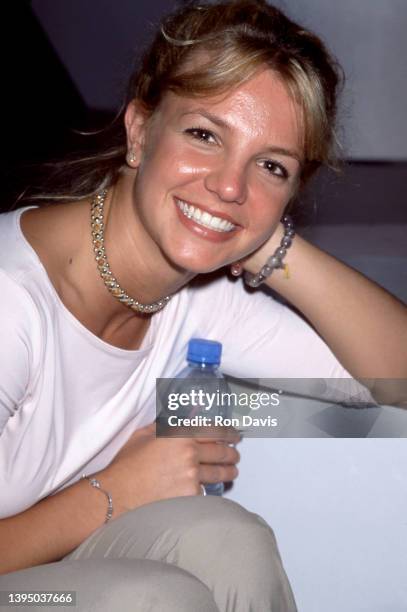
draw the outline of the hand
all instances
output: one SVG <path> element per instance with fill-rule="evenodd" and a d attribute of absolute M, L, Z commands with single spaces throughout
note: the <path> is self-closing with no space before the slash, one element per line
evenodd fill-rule
<path fill-rule="evenodd" d="M 205 437 L 195 438 L 199 445 L 198 449 L 199 459 L 199 483 L 208 483 L 229 482 L 235 479 L 238 475 L 238 470 L 236 466 L 240 459 L 240 454 L 233 445 L 240 441 L 240 435 L 232 428 L 225 428 L 225 436 L 220 436 L 219 431 L 220 427 L 216 427 L 216 439 Z"/>
<path fill-rule="evenodd" d="M 240 276 L 245 270 L 255 275 L 261 268 L 265 262 L 276 249 L 279 246 L 284 233 L 284 229 L 282 223 L 279 223 L 269 238 L 253 252 L 237 261 L 233 262 L 230 266 L 230 271 L 233 276 Z"/>
<path fill-rule="evenodd" d="M 133 508 L 159 500 L 175 497 L 201 494 L 201 482 L 209 483 L 234 480 L 238 473 L 236 466 L 240 456 L 237 450 L 228 444 L 236 444 L 240 439 L 239 434 L 231 429 L 225 432 L 225 436 L 215 440 L 207 437 L 181 438 L 157 438 L 155 434 L 155 423 L 135 431 L 113 460 L 109 466 L 97 474 L 102 486 L 112 494 L 114 509 L 114 517 Z"/>

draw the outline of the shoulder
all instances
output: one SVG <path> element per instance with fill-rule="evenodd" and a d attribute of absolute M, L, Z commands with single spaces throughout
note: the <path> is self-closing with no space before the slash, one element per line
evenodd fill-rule
<path fill-rule="evenodd" d="M 24 208 L 0 215 L 0 285 L 1 289 L 0 312 L 0 325 L 2 329 L 14 322 L 19 322 L 22 328 L 31 327 L 34 318 L 38 317 L 38 309 L 33 295 L 40 285 L 39 280 L 43 272 L 39 261 L 34 252 L 23 236 L 20 225 L 20 217 L 28 208 Z"/>
<path fill-rule="evenodd" d="M 195 312 L 214 317 L 224 317 L 228 320 L 254 316 L 260 310 L 266 309 L 269 316 L 279 317 L 284 306 L 262 291 L 254 291 L 246 288 L 242 280 L 228 277 L 223 270 L 212 274 L 198 277 L 192 281 L 188 288 L 188 298 L 191 314 Z"/>
<path fill-rule="evenodd" d="M 21 231 L 20 222 L 21 215 L 31 207 L 27 207 L 18 210 L 0 214 L 0 268 L 12 278 L 18 279 L 30 272 L 30 270 L 38 264 L 34 254 L 25 240 Z"/>
<path fill-rule="evenodd" d="M 23 212 L 28 209 L 24 208 L 19 210 L 6 213 L 0 215 L 0 286 L 1 290 L 0 309 L 0 345 L 1 356 L 5 359 L 8 351 L 17 352 L 22 356 L 31 350 L 41 332 L 41 317 L 38 305 L 40 301 L 35 296 L 40 290 L 42 270 L 37 257 L 25 240 L 20 227 L 20 218 Z"/>
<path fill-rule="evenodd" d="M 33 318 L 41 319 L 45 310 L 49 309 L 52 299 L 52 294 L 48 291 L 47 274 L 36 253 L 23 234 L 21 227 L 21 216 L 28 210 L 35 212 L 37 207 L 27 207 L 0 215 L 0 282 L 2 298 L 0 302 L 0 312 L 3 319 L 11 319 L 31 324 Z"/>

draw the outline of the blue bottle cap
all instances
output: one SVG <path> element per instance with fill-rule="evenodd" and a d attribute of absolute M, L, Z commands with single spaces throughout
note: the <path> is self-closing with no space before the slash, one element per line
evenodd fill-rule
<path fill-rule="evenodd" d="M 188 344 L 187 361 L 195 363 L 219 365 L 221 360 L 222 346 L 220 342 L 196 338 L 192 338 Z"/>

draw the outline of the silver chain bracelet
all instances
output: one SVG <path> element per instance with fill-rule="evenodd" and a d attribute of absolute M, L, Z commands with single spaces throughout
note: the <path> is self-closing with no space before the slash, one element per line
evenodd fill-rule
<path fill-rule="evenodd" d="M 291 246 L 295 233 L 293 221 L 289 215 L 284 215 L 281 221 L 282 221 L 284 228 L 284 234 L 279 246 L 276 250 L 273 255 L 269 257 L 264 265 L 256 275 L 246 271 L 244 274 L 244 282 L 251 287 L 256 288 L 270 276 L 275 269 L 284 268 L 283 260 L 287 252 L 287 249 Z"/>
<path fill-rule="evenodd" d="M 113 514 L 113 503 L 112 498 L 109 492 L 102 488 L 100 483 L 97 479 L 93 477 L 89 477 L 84 474 L 83 473 L 82 478 L 88 480 L 92 487 L 97 489 L 106 496 L 108 502 L 108 506 L 105 519 L 105 524 L 112 518 Z"/>

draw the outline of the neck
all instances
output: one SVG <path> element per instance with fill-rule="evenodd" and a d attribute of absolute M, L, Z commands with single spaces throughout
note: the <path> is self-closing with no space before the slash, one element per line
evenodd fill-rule
<path fill-rule="evenodd" d="M 105 251 L 111 271 L 121 288 L 133 299 L 144 304 L 150 304 L 158 301 L 176 292 L 192 278 L 194 274 L 178 268 L 170 263 L 143 226 L 135 210 L 133 194 L 133 178 L 128 175 L 124 175 L 106 197 L 104 209 L 105 231 L 104 241 Z"/>

